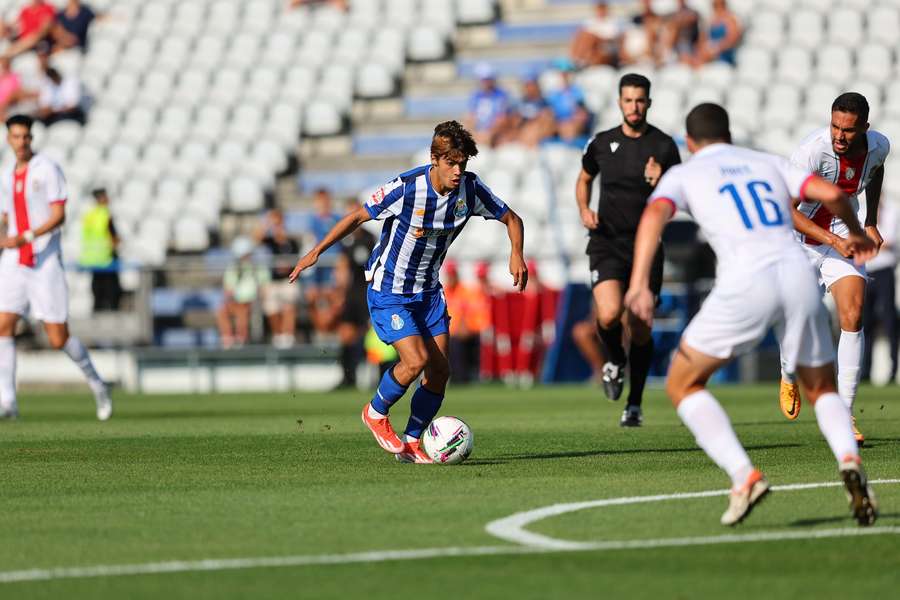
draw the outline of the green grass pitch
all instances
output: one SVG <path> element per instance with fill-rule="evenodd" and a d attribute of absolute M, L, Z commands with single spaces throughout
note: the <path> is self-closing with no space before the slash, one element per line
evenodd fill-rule
<path fill-rule="evenodd" d="M 475 431 L 475 450 L 467 463 L 456 467 L 399 464 L 379 449 L 358 418 L 365 393 L 168 396 L 116 395 L 115 415 L 109 423 L 96 423 L 88 394 L 21 395 L 21 420 L 0 425 L 0 598 L 389 598 L 422 596 L 480 598 L 784 598 L 895 597 L 900 562 L 900 484 L 876 485 L 881 507 L 879 525 L 896 531 L 872 536 L 812 538 L 817 530 L 854 529 L 841 488 L 776 491 L 735 531 L 717 524 L 727 500 L 721 496 L 593 508 L 548 518 L 528 525 L 528 531 L 568 541 L 642 540 L 776 532 L 804 539 L 654 548 L 516 553 L 516 546 L 484 531 L 490 521 L 557 503 L 723 489 L 728 480 L 696 446 L 660 390 L 647 391 L 644 428 L 626 431 L 617 426 L 622 403 L 608 403 L 598 390 L 585 387 L 553 387 L 523 391 L 484 386 L 452 389 L 441 413 L 462 416 Z M 786 422 L 777 407 L 777 385 L 715 389 L 752 457 L 775 485 L 836 481 L 836 467 L 807 405 L 796 423 Z M 900 393 L 894 388 L 860 390 L 857 413 L 868 442 L 862 453 L 871 479 L 900 479 Z M 215 561 L 204 570 L 3 582 L 13 572 L 48 569 L 268 557 L 318 557 L 338 554 L 337 563 L 219 570 Z M 491 556 L 442 556 L 409 560 L 340 562 L 346 554 L 448 547 L 467 549 L 485 546 L 511 549 Z M 404 426 L 408 399 L 395 408 L 394 427 Z"/>

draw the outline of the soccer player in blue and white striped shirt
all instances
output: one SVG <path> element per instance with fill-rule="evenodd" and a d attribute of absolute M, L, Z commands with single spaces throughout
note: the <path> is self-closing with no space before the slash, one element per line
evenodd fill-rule
<path fill-rule="evenodd" d="M 382 448 L 404 462 L 427 463 L 432 462 L 419 446 L 419 437 L 440 409 L 449 375 L 448 348 L 449 316 L 439 278 L 439 270 L 449 248 L 472 216 L 499 221 L 505 225 L 511 242 L 510 270 L 514 287 L 524 291 L 528 277 L 523 251 L 524 230 L 521 218 L 501 200 L 474 174 L 465 170 L 468 159 L 479 152 L 471 134 L 455 120 L 437 124 L 431 144 L 431 163 L 409 170 L 378 189 L 366 203 L 348 214 L 307 254 L 299 260 L 291 276 L 294 282 L 301 272 L 314 265 L 321 253 L 368 220 L 385 220 L 381 235 L 367 266 L 369 312 L 376 332 L 383 341 L 394 346 L 400 357 L 398 364 L 386 372 L 372 401 L 363 407 L 362 418 Z M 411 414 L 401 442 L 388 420 L 389 411 L 424 370 L 424 378 L 411 399 Z"/>

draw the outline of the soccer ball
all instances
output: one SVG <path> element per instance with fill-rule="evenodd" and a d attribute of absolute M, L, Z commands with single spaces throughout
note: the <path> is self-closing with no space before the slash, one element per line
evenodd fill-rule
<path fill-rule="evenodd" d="M 450 416 L 444 416 L 434 419 L 424 432 L 422 436 L 422 443 L 425 453 L 437 464 L 453 465 L 463 462 L 470 454 L 473 448 L 473 434 L 468 425 L 460 419 Z"/>

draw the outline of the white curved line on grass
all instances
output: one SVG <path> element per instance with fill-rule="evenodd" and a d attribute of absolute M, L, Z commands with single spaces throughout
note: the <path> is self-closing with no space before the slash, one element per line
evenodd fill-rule
<path fill-rule="evenodd" d="M 636 540 L 628 542 L 579 542 L 559 539 L 528 531 L 524 528 L 535 522 L 551 517 L 587 509 L 621 505 L 628 505 L 653 502 L 723 496 L 729 493 L 728 489 L 697 492 L 613 498 L 591 501 L 557 504 L 518 513 L 488 523 L 485 528 L 488 533 L 500 539 L 522 545 L 550 550 L 602 549 L 607 544 L 639 544 L 635 546 L 614 546 L 615 548 L 638 547 L 655 547 L 639 545 L 653 540 Z M 841 486 L 841 482 L 821 482 L 772 486 L 772 491 L 790 491 Z M 710 538 L 676 538 L 665 540 L 655 540 L 667 545 L 680 545 L 675 543 L 678 539 L 691 540 L 703 539 L 707 543 L 717 543 L 709 540 L 721 538 L 726 542 L 733 536 L 714 536 Z M 900 479 L 870 480 L 870 484 L 893 484 L 900 483 Z M 783 535 L 784 537 L 766 539 L 797 539 L 788 536 L 787 532 L 773 532 L 773 535 Z M 807 537 L 815 537 L 813 532 L 798 532 Z M 888 528 L 877 528 L 886 533 Z M 842 531 L 840 530 L 821 530 L 825 531 Z M 758 541 L 756 540 L 738 540 L 742 541 Z"/>

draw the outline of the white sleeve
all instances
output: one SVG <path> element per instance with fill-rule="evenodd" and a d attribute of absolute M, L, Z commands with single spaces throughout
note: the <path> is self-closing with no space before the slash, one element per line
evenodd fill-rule
<path fill-rule="evenodd" d="M 404 206 L 404 193 L 405 187 L 403 178 L 399 177 L 377 188 L 364 205 L 371 218 L 375 220 L 383 220 L 393 216 L 399 216 Z"/>
<path fill-rule="evenodd" d="M 64 176 L 60 167 L 54 163 L 49 163 L 45 171 L 46 177 L 46 182 L 47 198 L 50 203 L 63 202 L 67 201 L 67 188 Z"/>
<path fill-rule="evenodd" d="M 802 144 L 795 149 L 790 158 L 790 163 L 807 173 L 813 173 L 817 171 L 817 166 L 815 160 L 816 153 L 814 143 L 807 142 Z"/>
<path fill-rule="evenodd" d="M 679 166 L 674 166 L 667 171 L 662 177 L 648 200 L 648 205 L 656 201 L 665 201 L 671 203 L 675 209 L 690 213 L 690 212 L 682 180 L 682 175 L 683 169 Z"/>
<path fill-rule="evenodd" d="M 778 171 L 785 183 L 789 194 L 793 198 L 803 199 L 803 193 L 806 182 L 815 175 L 811 170 L 805 169 L 791 161 L 777 156 L 775 160 L 775 165 Z"/>

